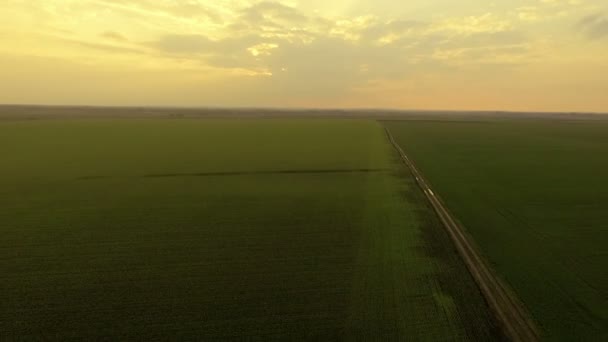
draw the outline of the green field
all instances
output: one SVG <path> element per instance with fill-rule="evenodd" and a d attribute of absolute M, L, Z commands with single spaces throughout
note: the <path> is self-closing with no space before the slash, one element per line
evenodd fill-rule
<path fill-rule="evenodd" d="M 134 339 L 259 339 L 478 340 L 497 338 L 483 300 L 408 172 L 404 169 L 377 122 L 360 120 L 189 120 L 145 119 L 99 120 L 75 120 L 0 121 L 0 340 Z"/>
<path fill-rule="evenodd" d="M 463 224 L 496 270 L 516 291 L 541 327 L 546 340 L 583 341 L 608 341 L 608 177 L 608 121 L 515 121 L 463 122 L 386 122 L 387 126 L 405 151 L 414 160 L 452 212 Z"/>

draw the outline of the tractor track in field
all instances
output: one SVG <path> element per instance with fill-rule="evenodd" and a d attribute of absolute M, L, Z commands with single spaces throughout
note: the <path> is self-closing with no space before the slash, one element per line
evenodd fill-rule
<path fill-rule="evenodd" d="M 418 185 L 422 190 L 451 238 L 458 252 L 475 281 L 506 337 L 513 341 L 540 341 L 538 329 L 523 305 L 514 294 L 512 290 L 498 278 L 484 260 L 474 244 L 465 232 L 463 228 L 451 215 L 441 200 L 433 191 L 413 162 L 396 142 L 389 129 L 385 128 L 388 139 L 399 154 L 401 159 L 415 178 Z"/>

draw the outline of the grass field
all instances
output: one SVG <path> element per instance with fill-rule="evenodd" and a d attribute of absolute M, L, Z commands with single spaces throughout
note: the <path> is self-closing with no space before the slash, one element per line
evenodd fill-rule
<path fill-rule="evenodd" d="M 496 337 L 482 298 L 406 170 L 401 165 L 377 122 L 352 120 L 188 120 L 152 119 L 92 120 L 63 120 L 5 121 L 0 123 L 0 274 L 0 339 L 221 339 L 232 338 L 269 339 L 482 340 Z"/>
<path fill-rule="evenodd" d="M 395 122 L 385 123 L 402 147 L 414 160 L 453 213 L 464 225 L 501 276 L 511 284 L 541 326 L 546 340 L 583 341 L 608 340 L 608 208 L 608 122 L 564 121 L 416 122 Z"/>

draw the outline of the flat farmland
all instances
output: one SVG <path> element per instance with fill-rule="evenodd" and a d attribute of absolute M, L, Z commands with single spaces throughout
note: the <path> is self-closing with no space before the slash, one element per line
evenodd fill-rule
<path fill-rule="evenodd" d="M 0 274 L 0 336 L 2 340 L 41 339 L 59 340 L 80 339 L 251 339 L 484 340 L 498 338 L 483 299 L 423 197 L 388 142 L 380 124 L 370 120 L 282 119 L 212 120 L 124 119 L 4 121 L 0 123 Z"/>
<path fill-rule="evenodd" d="M 400 145 L 414 161 L 452 212 L 473 238 L 498 274 L 512 286 L 540 326 L 544 339 L 569 341 L 578 340 L 599 341 L 608 339 L 608 193 L 608 122 L 529 120 L 506 120 L 482 122 L 394 121 L 385 123 Z"/>

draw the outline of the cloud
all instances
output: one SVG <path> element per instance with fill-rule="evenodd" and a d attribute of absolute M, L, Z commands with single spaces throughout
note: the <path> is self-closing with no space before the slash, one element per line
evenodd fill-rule
<path fill-rule="evenodd" d="M 272 22 L 284 22 L 292 24 L 304 23 L 309 19 L 305 15 L 294 8 L 276 2 L 266 1 L 261 2 L 251 6 L 242 11 L 241 18 L 251 24 L 263 25 Z"/>
<path fill-rule="evenodd" d="M 162 51 L 173 54 L 196 54 L 213 51 L 216 47 L 213 41 L 204 35 L 193 35 L 172 34 L 161 37 L 161 39 L 153 43 L 152 44 Z"/>
<path fill-rule="evenodd" d="M 136 2 L 128 0 L 98 0 L 100 4 L 106 7 L 110 7 L 145 16 L 157 16 L 161 15 L 168 16 L 172 16 L 176 18 L 191 18 L 208 19 L 216 22 L 221 21 L 220 15 L 214 10 L 208 6 L 196 1 L 169 1 L 147 0 L 140 0 Z"/>
<path fill-rule="evenodd" d="M 232 37 L 242 35 L 250 35 L 254 34 L 264 38 L 279 38 L 289 40 L 310 41 L 312 35 L 322 32 L 327 32 L 327 28 L 332 24 L 320 17 L 309 17 L 294 7 L 287 6 L 276 2 L 264 1 L 259 3 L 244 7 L 235 11 L 233 19 L 228 21 L 227 26 L 224 31 Z"/>
<path fill-rule="evenodd" d="M 530 53 L 530 48 L 527 36 L 522 32 L 515 30 L 507 19 L 490 13 L 460 18 L 445 18 L 433 21 L 383 19 L 371 16 L 344 18 L 329 18 L 318 15 L 306 15 L 293 7 L 267 1 L 243 8 L 236 12 L 235 21 L 227 24 L 224 38 L 217 38 L 202 34 L 165 34 L 157 40 L 145 44 L 167 57 L 194 60 L 204 65 L 228 69 L 249 70 L 249 74 L 262 76 L 259 86 L 279 94 L 308 94 L 320 97 L 338 96 L 379 80 L 397 80 L 430 70 L 439 70 L 460 68 L 466 65 L 492 65 L 497 68 L 523 64 Z"/>
<path fill-rule="evenodd" d="M 489 12 L 478 16 L 456 17 L 447 18 L 434 24 L 434 29 L 438 31 L 445 31 L 458 34 L 470 34 L 486 32 L 498 32 L 511 30 L 513 25 L 508 19 Z"/>
<path fill-rule="evenodd" d="M 75 39 L 59 38 L 55 38 L 56 40 L 69 45 L 76 46 L 87 49 L 92 50 L 96 50 L 114 54 L 136 54 L 140 55 L 145 54 L 143 50 L 137 47 L 130 47 L 118 46 L 110 44 L 99 43 L 83 41 Z"/>
<path fill-rule="evenodd" d="M 111 31 L 106 31 L 102 33 L 99 35 L 103 38 L 114 41 L 121 42 L 125 42 L 129 40 L 123 35 L 117 32 Z"/>
<path fill-rule="evenodd" d="M 148 0 L 97 0 L 89 2 L 74 0 L 56 0 L 70 5 L 52 7 L 54 13 L 48 24 L 73 30 L 74 34 L 56 44 L 45 38 L 31 44 L 33 52 L 40 51 L 39 41 L 43 41 L 45 54 L 88 63 L 106 69 L 169 70 L 180 72 L 187 69 L 188 84 L 179 89 L 192 89 L 192 101 L 203 101 L 197 93 L 226 92 L 226 99 L 234 98 L 241 103 L 274 103 L 283 99 L 293 104 L 305 98 L 314 104 L 315 100 L 350 99 L 357 98 L 362 89 L 382 99 L 383 93 L 375 85 L 384 84 L 408 91 L 426 85 L 427 89 L 440 85 L 446 79 L 469 79 L 475 72 L 479 78 L 513 74 L 547 56 L 551 42 L 543 43 L 542 39 L 553 39 L 543 31 L 533 32 L 535 25 L 550 25 L 547 21 L 522 21 L 516 15 L 517 6 L 502 8 L 490 6 L 473 10 L 464 9 L 420 15 L 414 12 L 409 16 L 401 13 L 318 11 L 295 0 L 282 2 L 239 0 L 202 1 Z M 536 3 L 535 9 L 522 7 L 518 10 L 539 14 L 542 5 Z M 39 32 L 49 32 L 45 26 Z"/>
<path fill-rule="evenodd" d="M 157 41 L 146 44 L 171 57 L 175 57 L 198 60 L 202 63 L 221 68 L 248 68 L 257 69 L 260 64 L 255 57 L 267 56 L 267 52 L 264 48 L 270 46 L 275 46 L 274 42 L 266 42 L 263 37 L 255 35 L 238 36 L 215 40 L 203 35 L 190 35 L 170 34 L 163 37 Z"/>
<path fill-rule="evenodd" d="M 400 20 L 391 20 L 387 22 L 377 22 L 365 28 L 361 34 L 362 39 L 371 41 L 388 42 L 394 41 L 401 37 L 417 30 L 428 26 L 428 24 L 424 22 L 415 20 L 406 20 L 402 19 Z"/>
<path fill-rule="evenodd" d="M 577 27 L 581 30 L 582 33 L 590 39 L 599 39 L 603 38 L 608 37 L 608 17 L 602 14 L 598 13 L 597 14 L 589 15 L 579 20 Z"/>
<path fill-rule="evenodd" d="M 523 32 L 515 30 L 507 30 L 509 31 L 489 32 L 483 32 L 457 37 L 453 37 L 452 40 L 446 42 L 444 45 L 455 47 L 486 47 L 505 46 L 525 44 L 527 42 L 527 38 Z"/>

